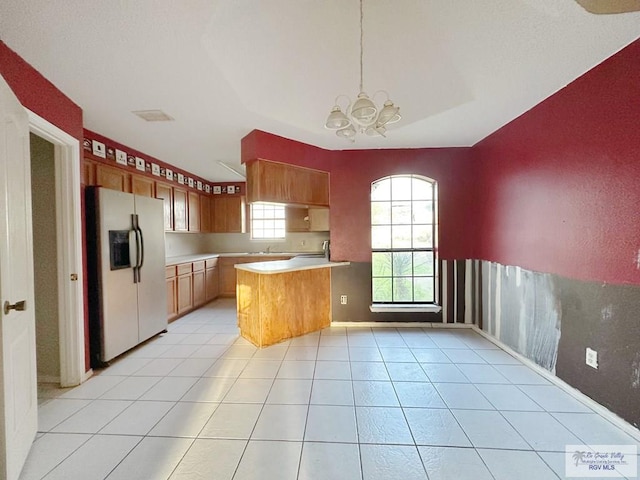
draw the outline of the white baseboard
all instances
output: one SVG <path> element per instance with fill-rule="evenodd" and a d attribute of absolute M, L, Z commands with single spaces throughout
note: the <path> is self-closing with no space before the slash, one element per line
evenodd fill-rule
<path fill-rule="evenodd" d="M 94 370 L 90 369 L 84 373 L 81 379 L 81 383 L 83 383 L 93 376 L 93 371 Z"/>

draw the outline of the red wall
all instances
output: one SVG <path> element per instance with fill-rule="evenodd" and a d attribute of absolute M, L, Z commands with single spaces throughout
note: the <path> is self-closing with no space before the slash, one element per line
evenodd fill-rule
<path fill-rule="evenodd" d="M 640 284 L 640 39 L 475 146 L 473 151 L 480 168 L 482 199 L 479 203 L 482 233 L 479 237 L 478 256 L 483 259 L 579 279 L 615 283 Z"/>
<path fill-rule="evenodd" d="M 467 148 L 360 150 L 330 151 L 260 131 L 255 130 L 242 139 L 242 161 L 260 158 L 314 168 L 330 172 L 330 201 L 331 245 L 332 259 L 342 261 L 371 262 L 370 223 L 370 188 L 373 181 L 386 176 L 397 174 L 420 174 L 434 179 L 438 182 L 439 194 L 439 254 L 442 259 L 475 258 L 475 235 L 477 231 L 477 209 L 475 165 L 471 159 L 471 151 Z"/>
<path fill-rule="evenodd" d="M 371 262 L 371 245 L 370 188 L 373 181 L 386 176 L 400 174 L 419 174 L 435 179 L 438 183 L 439 211 L 439 255 L 440 259 L 475 258 L 475 235 L 476 231 L 474 165 L 470 158 L 470 149 L 460 148 L 443 148 L 439 149 L 401 149 L 345 151 L 337 152 L 333 160 L 330 177 L 331 207 L 331 245 L 332 259 L 362 262 Z"/>
<path fill-rule="evenodd" d="M 4 42 L 0 41 L 0 73 L 19 99 L 23 106 L 42 117 L 82 142 L 83 129 L 82 110 L 44 77 L 14 52 L 6 46 Z"/>
<path fill-rule="evenodd" d="M 255 159 L 261 159 L 275 161 L 292 164 L 315 169 L 327 171 L 330 166 L 330 158 L 334 152 L 258 130 L 254 130 L 241 140 L 241 159 L 242 163 Z"/>
<path fill-rule="evenodd" d="M 0 41 L 0 73 L 24 107 L 35 113 L 77 139 L 82 143 L 83 135 L 83 120 L 81 108 L 72 101 L 36 70 L 8 47 L 4 42 Z M 85 332 L 85 364 L 87 371 L 89 368 L 88 311 L 87 302 L 84 302 Z M 83 278 L 85 293 L 88 288 L 86 272 L 86 253 L 83 247 Z M 81 207 L 82 217 L 84 222 L 84 194 L 81 198 Z M 82 241 L 85 246 L 84 231 L 84 225 L 82 231 Z"/>

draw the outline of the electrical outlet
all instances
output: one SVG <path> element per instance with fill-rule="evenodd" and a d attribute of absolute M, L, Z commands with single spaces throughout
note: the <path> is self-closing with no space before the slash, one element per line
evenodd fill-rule
<path fill-rule="evenodd" d="M 340 299 L 340 303 L 343 305 L 346 305 L 347 303 L 347 295 L 341 295 Z"/>
<path fill-rule="evenodd" d="M 597 351 L 591 349 L 591 348 L 587 347 L 586 350 L 586 364 L 591 367 L 595 369 L 598 369 L 598 356 Z"/>

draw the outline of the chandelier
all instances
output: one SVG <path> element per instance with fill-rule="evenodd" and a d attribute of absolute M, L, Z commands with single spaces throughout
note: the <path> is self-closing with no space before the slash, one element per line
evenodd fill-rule
<path fill-rule="evenodd" d="M 386 100 L 380 110 L 373 101 L 363 90 L 363 0 L 360 0 L 360 76 L 359 93 L 356 100 L 352 103 L 349 97 L 345 95 L 340 95 L 336 98 L 335 103 L 325 123 L 325 128 L 335 131 L 337 136 L 347 139 L 354 143 L 357 131 L 370 136 L 380 136 L 385 137 L 386 125 L 394 123 L 400 120 L 399 108 L 394 105 L 385 91 L 378 91 L 372 96 L 373 100 L 378 93 L 386 94 Z M 342 98 L 346 98 L 348 103 L 343 113 L 338 101 Z"/>

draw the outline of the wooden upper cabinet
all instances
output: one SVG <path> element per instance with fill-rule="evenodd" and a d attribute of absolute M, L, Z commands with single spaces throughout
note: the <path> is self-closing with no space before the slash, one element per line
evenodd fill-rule
<path fill-rule="evenodd" d="M 123 192 L 129 192 L 129 181 L 128 179 L 129 175 L 126 171 L 116 168 L 100 164 L 96 164 L 95 173 L 96 177 L 95 180 L 95 184 L 102 187 Z"/>
<path fill-rule="evenodd" d="M 309 226 L 308 209 L 303 207 L 287 206 L 285 210 L 286 222 L 286 232 L 309 232 Z"/>
<path fill-rule="evenodd" d="M 263 160 L 254 160 L 246 163 L 247 177 L 247 198 L 250 203 L 257 202 L 271 202 L 304 205 L 329 206 L 329 173 L 298 166 Z"/>
<path fill-rule="evenodd" d="M 245 200 L 244 196 L 216 196 L 212 198 L 212 204 L 214 213 L 213 218 L 213 231 L 217 233 L 243 233 L 246 231 L 245 224 Z"/>
<path fill-rule="evenodd" d="M 209 196 L 205 195 L 200 195 L 200 231 L 204 233 L 208 233 L 212 231 L 211 224 L 211 200 Z"/>
<path fill-rule="evenodd" d="M 188 214 L 188 231 L 193 232 L 200 232 L 200 196 L 197 192 L 193 192 L 189 191 L 187 200 L 188 204 L 187 208 Z"/>
<path fill-rule="evenodd" d="M 95 162 L 89 161 L 91 160 L 84 159 L 82 163 L 81 182 L 82 185 L 89 186 L 95 185 L 95 170 L 96 166 Z"/>
<path fill-rule="evenodd" d="M 173 188 L 171 185 L 161 182 L 156 182 L 155 189 L 156 194 L 156 198 L 163 199 L 164 205 L 164 227 L 165 231 L 172 231 L 174 227 L 173 220 Z"/>
<path fill-rule="evenodd" d="M 188 231 L 188 198 L 186 190 L 178 187 L 173 187 L 173 201 L 174 223 L 174 231 Z"/>
<path fill-rule="evenodd" d="M 309 227 L 309 231 L 330 231 L 329 210 L 330 209 L 321 207 L 310 207 L 308 210 Z"/>
<path fill-rule="evenodd" d="M 153 198 L 154 196 L 155 184 L 154 180 L 143 176 L 132 174 L 131 177 L 131 193 L 142 196 L 150 197 Z"/>

